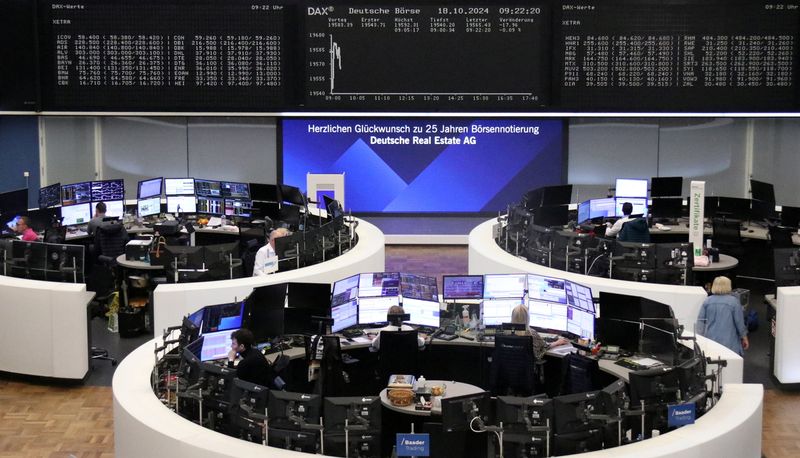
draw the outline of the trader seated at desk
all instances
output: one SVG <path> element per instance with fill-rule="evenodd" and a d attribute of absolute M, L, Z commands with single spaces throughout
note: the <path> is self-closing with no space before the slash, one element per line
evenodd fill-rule
<path fill-rule="evenodd" d="M 650 239 L 649 227 L 645 218 L 641 217 L 632 217 L 633 208 L 633 204 L 629 202 L 625 202 L 622 207 L 622 212 L 624 216 L 618 220 L 613 225 L 606 223 L 608 227 L 604 234 L 608 237 L 617 236 L 618 241 L 624 241 L 644 243 L 649 243 Z"/>
<path fill-rule="evenodd" d="M 511 318 L 511 323 L 516 324 L 525 324 L 525 329 L 524 334 L 532 336 L 534 353 L 536 360 L 541 360 L 549 349 L 568 344 L 570 340 L 560 337 L 555 341 L 549 344 L 534 330 L 530 327 L 529 322 L 530 318 L 528 309 L 525 305 L 521 304 L 515 307 L 512 311 Z"/>
<path fill-rule="evenodd" d="M 107 216 L 106 215 L 107 208 L 105 202 L 98 202 L 95 207 L 95 214 L 93 218 L 89 221 L 87 229 L 87 233 L 91 236 L 95 233 L 96 229 L 103 223 L 103 219 Z"/>
<path fill-rule="evenodd" d="M 37 233 L 30 227 L 30 219 L 26 216 L 20 216 L 17 221 L 16 225 L 14 227 L 14 231 L 19 234 L 21 234 L 21 240 L 26 241 L 37 241 L 38 237 Z"/>
<path fill-rule="evenodd" d="M 371 351 L 378 351 L 380 348 L 380 333 L 383 332 L 406 331 L 412 331 L 416 329 L 408 325 L 403 324 L 399 327 L 393 324 L 390 324 L 379 330 L 377 335 L 371 343 Z M 387 315 L 405 314 L 404 309 L 400 306 L 395 305 L 388 308 Z M 425 339 L 422 335 L 418 335 L 418 346 L 421 348 L 425 346 Z"/>
<path fill-rule="evenodd" d="M 273 273 L 278 270 L 278 257 L 275 250 L 275 239 L 286 236 L 291 235 L 291 232 L 285 228 L 277 228 L 270 233 L 269 242 L 257 251 L 253 268 L 253 276 L 261 276 Z"/>
<path fill-rule="evenodd" d="M 241 359 L 236 367 L 236 377 L 242 380 L 264 386 L 271 387 L 284 384 L 277 382 L 275 373 L 266 358 L 261 352 L 254 348 L 254 335 L 250 330 L 243 328 L 234 331 L 231 335 L 231 349 L 228 354 L 228 367 L 234 368 L 234 362 L 238 355 Z"/>

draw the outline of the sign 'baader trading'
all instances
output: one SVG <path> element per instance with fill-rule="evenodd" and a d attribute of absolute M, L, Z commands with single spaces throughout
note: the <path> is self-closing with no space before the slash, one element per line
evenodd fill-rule
<path fill-rule="evenodd" d="M 430 438 L 429 434 L 397 434 L 396 439 L 396 444 L 397 456 L 426 457 L 430 456 Z"/>

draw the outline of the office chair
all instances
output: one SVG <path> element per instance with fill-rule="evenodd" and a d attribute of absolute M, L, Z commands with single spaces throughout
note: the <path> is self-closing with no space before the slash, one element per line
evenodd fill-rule
<path fill-rule="evenodd" d="M 617 241 L 644 243 L 650 243 L 650 234 L 648 224 L 646 218 L 641 217 L 628 221 L 623 224 L 622 228 L 617 236 Z"/>
<path fill-rule="evenodd" d="M 380 382 L 385 386 L 391 374 L 402 374 L 417 375 L 419 372 L 419 355 L 418 332 L 415 330 L 411 331 L 384 331 L 380 333 L 379 370 Z"/>
<path fill-rule="evenodd" d="M 768 227 L 769 237 L 773 248 L 790 248 L 794 247 L 792 237 L 794 230 L 791 228 L 783 226 L 772 225 Z"/>
<path fill-rule="evenodd" d="M 740 228 L 741 223 L 739 220 L 715 218 L 712 220 L 713 234 L 713 246 L 719 249 L 721 253 L 728 254 L 738 258 L 742 258 L 743 250 Z"/>
<path fill-rule="evenodd" d="M 535 393 L 536 377 L 535 356 L 533 350 L 533 342 L 530 335 L 496 335 L 495 340 L 495 346 L 490 369 L 490 385 L 492 394 L 498 396 L 510 395 L 517 396 L 529 396 Z"/>
<path fill-rule="evenodd" d="M 334 335 L 306 337 L 306 356 L 308 361 L 312 360 L 316 351 L 316 338 L 322 339 L 323 349 L 322 359 L 320 361 L 319 377 L 315 382 L 312 393 L 324 396 L 341 396 L 345 395 L 346 386 L 347 380 L 344 369 L 344 364 L 342 359 L 341 346 L 339 337 Z"/>
<path fill-rule="evenodd" d="M 598 375 L 599 366 L 598 361 L 588 357 L 580 355 L 575 352 L 566 356 L 562 361 L 562 384 L 560 390 L 560 395 L 588 392 L 599 388 Z"/>

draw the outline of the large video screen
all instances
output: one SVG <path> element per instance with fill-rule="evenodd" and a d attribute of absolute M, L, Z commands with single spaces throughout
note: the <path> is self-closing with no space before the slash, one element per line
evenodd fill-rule
<path fill-rule="evenodd" d="M 346 209 L 363 213 L 468 213 L 495 212 L 518 200 L 526 191 L 543 186 L 564 183 L 566 162 L 563 121 L 557 120 L 514 119 L 426 118 L 420 119 L 290 119 L 282 120 L 282 182 L 305 188 L 307 173 L 345 173 Z"/>

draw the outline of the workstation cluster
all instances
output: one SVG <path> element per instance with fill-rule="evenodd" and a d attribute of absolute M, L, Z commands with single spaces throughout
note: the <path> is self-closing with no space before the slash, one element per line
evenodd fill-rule
<path fill-rule="evenodd" d="M 419 325 L 409 350 L 417 351 L 416 334 L 433 331 L 417 367 L 402 373 L 435 375 L 443 380 L 468 380 L 476 385 L 474 394 L 442 397 L 440 410 L 426 407 L 431 421 L 419 426 L 429 433 L 434 456 L 555 456 L 610 448 L 640 441 L 676 428 L 668 419 L 668 406 L 682 405 L 701 416 L 718 400 L 718 373 L 692 336 L 683 336 L 670 306 L 634 296 L 601 293 L 597 308 L 589 288 L 564 279 L 522 274 L 493 274 L 481 276 L 444 276 L 443 300 L 440 304 L 436 278 L 395 272 L 362 273 L 330 284 L 277 284 L 256 288 L 246 299 L 205 307 L 185 317 L 182 324 L 165 331 L 152 378 L 152 387 L 161 402 L 186 419 L 213 430 L 251 442 L 291 450 L 335 456 L 386 456 L 396 432 L 407 432 L 378 392 L 387 385 L 386 373 L 374 367 L 400 349 L 383 346 L 371 360 L 369 336 L 388 322 Z M 523 326 L 509 324 L 512 308 L 525 303 L 531 309 L 531 323 L 537 330 L 571 337 L 576 347 L 547 353 L 549 382 L 521 391 L 501 383 L 495 373 L 500 370 L 508 342 L 529 341 Z M 251 328 L 259 349 L 273 361 L 276 379 L 269 387 L 238 379 L 236 370 L 226 365 L 233 330 Z M 325 334 L 322 370 L 348 371 L 353 381 L 336 386 L 331 379 L 309 383 L 306 369 L 317 350 L 312 336 Z M 389 306 L 403 304 L 405 316 L 386 315 Z M 463 366 L 455 355 L 463 347 L 472 349 Z M 424 410 L 425 392 L 421 389 L 414 401 Z M 530 344 L 524 357 L 533 366 L 535 358 Z"/>

